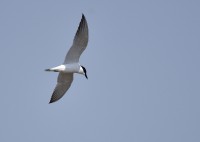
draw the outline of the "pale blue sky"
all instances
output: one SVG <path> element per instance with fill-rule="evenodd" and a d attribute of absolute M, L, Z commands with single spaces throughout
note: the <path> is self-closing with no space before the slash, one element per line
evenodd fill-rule
<path fill-rule="evenodd" d="M 125 0 L 121 1 L 109 0 L 96 1 L 88 0 L 83 1 L 77 0 L 37 0 L 33 1 L 25 0 L 0 0 L 0 60 L 1 70 L 0 77 L 1 91 L 0 110 L 1 114 L 0 121 L 0 142 L 7 142 L 48 142 L 155 142 L 200 142 L 200 136 L 200 31 L 200 1 L 196 0 L 143 0 L 131 1 Z M 90 35 L 88 47 L 83 54 L 80 61 L 87 68 L 89 80 L 84 77 L 76 74 L 73 84 L 65 96 L 59 101 L 53 104 L 48 103 L 56 83 L 57 73 L 44 72 L 44 69 L 61 64 L 71 44 L 81 18 L 83 12 L 88 22 Z"/>

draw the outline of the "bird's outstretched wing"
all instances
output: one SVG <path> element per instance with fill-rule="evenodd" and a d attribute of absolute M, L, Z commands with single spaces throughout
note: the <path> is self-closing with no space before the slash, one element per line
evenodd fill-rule
<path fill-rule="evenodd" d="M 71 63 L 78 63 L 79 61 L 80 56 L 84 50 L 85 50 L 88 43 L 89 34 L 88 33 L 88 27 L 87 22 L 84 15 L 82 13 L 82 18 L 80 22 L 79 26 L 73 41 L 73 44 L 69 50 L 65 58 L 64 64 Z"/>
<path fill-rule="evenodd" d="M 53 92 L 51 99 L 49 103 L 52 103 L 59 100 L 59 99 L 63 97 L 66 92 L 70 87 L 73 80 L 73 73 L 59 73 L 57 81 L 57 84 Z"/>

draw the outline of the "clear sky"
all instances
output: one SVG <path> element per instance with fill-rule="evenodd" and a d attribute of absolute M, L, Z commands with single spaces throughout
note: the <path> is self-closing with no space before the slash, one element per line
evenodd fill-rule
<path fill-rule="evenodd" d="M 200 22 L 200 1 L 196 0 L 125 0 L 121 1 L 111 0 L 104 0 L 98 1 L 87 0 L 0 0 L 0 63 L 1 67 L 0 80 L 1 88 L 0 111 L 0 142 L 113 142 L 200 142 L 200 137 Z M 70 47 L 83 12 L 85 14 L 89 27 L 89 45 L 81 57 L 80 61 L 87 69 L 89 79 L 77 74 L 71 87 L 64 97 L 56 103 L 48 104 L 57 79 L 57 73 L 44 72 L 44 69 L 60 65 L 64 60 L 66 53 Z"/>

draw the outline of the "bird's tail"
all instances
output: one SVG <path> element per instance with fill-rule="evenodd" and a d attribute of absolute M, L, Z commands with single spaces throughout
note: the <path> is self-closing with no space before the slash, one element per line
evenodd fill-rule
<path fill-rule="evenodd" d="M 49 68 L 51 69 L 45 69 L 45 71 L 58 72 L 57 70 L 53 69 Z"/>
<path fill-rule="evenodd" d="M 51 69 L 45 69 L 45 71 L 51 71 Z"/>

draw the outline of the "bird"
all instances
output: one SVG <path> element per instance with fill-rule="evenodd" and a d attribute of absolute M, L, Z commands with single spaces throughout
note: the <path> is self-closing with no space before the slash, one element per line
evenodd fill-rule
<path fill-rule="evenodd" d="M 55 72 L 59 72 L 57 79 L 57 83 L 55 88 L 50 99 L 49 104 L 57 101 L 62 98 L 67 91 L 70 87 L 73 81 L 74 72 L 75 73 L 77 73 L 83 75 L 88 79 L 86 68 L 79 63 L 79 59 L 81 55 L 86 48 L 88 43 L 89 35 L 88 26 L 87 21 L 83 13 L 82 16 L 82 17 L 75 35 L 74 38 L 72 45 L 66 55 L 63 64 L 60 65 L 52 68 L 46 69 L 44 70 L 46 71 Z"/>

